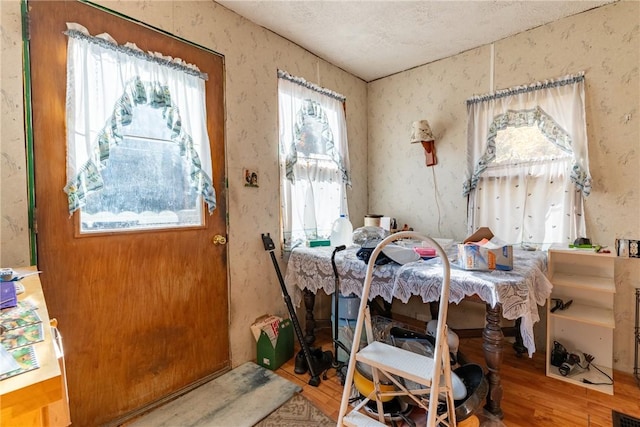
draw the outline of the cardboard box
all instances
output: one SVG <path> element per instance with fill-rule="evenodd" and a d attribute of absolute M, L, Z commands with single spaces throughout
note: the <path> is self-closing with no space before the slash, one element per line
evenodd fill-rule
<path fill-rule="evenodd" d="M 275 370 L 287 361 L 292 358 L 294 353 L 293 330 L 293 325 L 290 319 L 283 319 L 276 316 L 267 315 L 257 319 L 251 327 L 253 334 L 257 341 L 257 364 L 268 369 Z"/>
<path fill-rule="evenodd" d="M 511 245 L 506 244 L 495 237 L 489 228 L 485 227 L 481 227 L 474 233 L 465 239 L 463 243 L 458 244 L 458 266 L 466 270 L 513 270 L 513 249 Z"/>

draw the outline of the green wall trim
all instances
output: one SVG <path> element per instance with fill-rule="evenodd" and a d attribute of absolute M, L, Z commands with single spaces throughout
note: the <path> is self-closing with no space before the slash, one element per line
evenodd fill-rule
<path fill-rule="evenodd" d="M 37 243 L 35 209 L 35 189 L 34 168 L 33 135 L 31 86 L 30 50 L 29 49 L 29 20 L 27 0 L 21 0 L 21 6 L 22 28 L 22 45 L 23 49 L 22 54 L 23 70 L 24 104 L 25 137 L 26 151 L 27 173 L 28 220 L 29 230 L 29 238 L 30 260 L 31 265 L 37 265 Z"/>

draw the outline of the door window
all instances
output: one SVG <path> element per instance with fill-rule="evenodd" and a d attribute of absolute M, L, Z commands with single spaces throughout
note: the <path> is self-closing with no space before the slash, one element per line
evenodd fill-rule
<path fill-rule="evenodd" d="M 91 232 L 172 227 L 204 225 L 203 211 L 200 196 L 191 182 L 188 173 L 189 168 L 188 161 L 180 155 L 180 148 L 171 140 L 168 127 L 153 125 L 162 122 L 161 113 L 147 106 L 138 106 L 133 116 L 132 123 L 126 127 L 121 142 L 110 149 L 109 164 L 101 173 L 104 187 L 99 191 L 90 192 L 86 198 L 86 205 L 80 210 L 81 232 Z"/>

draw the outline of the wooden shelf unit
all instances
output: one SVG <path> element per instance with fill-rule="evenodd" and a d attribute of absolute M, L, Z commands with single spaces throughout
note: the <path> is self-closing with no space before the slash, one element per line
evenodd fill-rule
<path fill-rule="evenodd" d="M 593 366 L 598 367 L 613 379 L 613 331 L 615 327 L 614 309 L 614 297 L 616 290 L 614 278 L 614 267 L 615 255 L 597 252 L 590 250 L 550 248 L 548 254 L 548 276 L 554 288 L 547 304 L 547 344 L 546 371 L 547 376 L 613 395 L 613 385 L 609 385 L 610 379 Z M 592 355 L 594 359 L 588 371 L 576 367 L 568 376 L 561 375 L 557 366 L 551 365 L 551 353 L 556 341 L 563 345 L 569 353 L 581 352 Z M 564 304 L 573 301 L 566 309 L 551 310 L 555 305 L 555 299 L 561 299 Z"/>

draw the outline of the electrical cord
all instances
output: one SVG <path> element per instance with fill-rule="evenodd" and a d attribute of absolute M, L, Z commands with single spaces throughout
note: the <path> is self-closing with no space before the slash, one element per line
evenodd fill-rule
<path fill-rule="evenodd" d="M 581 368 L 587 370 L 592 366 L 601 373 L 609 379 L 610 383 L 602 382 L 593 382 L 585 378 L 581 379 L 583 383 L 593 385 L 613 385 L 613 378 L 597 366 L 593 364 L 594 356 L 584 353 L 585 359 L 587 362 L 586 367 L 582 367 L 579 363 L 578 366 Z"/>
<path fill-rule="evenodd" d="M 599 368 L 594 364 L 590 364 L 590 366 L 592 366 L 598 370 L 601 373 L 607 377 L 610 381 L 609 383 L 601 382 L 593 382 L 585 378 L 582 379 L 582 382 L 587 384 L 594 385 L 613 385 L 613 378 L 610 376 L 605 372 Z"/>
<path fill-rule="evenodd" d="M 434 187 L 434 197 L 438 213 L 438 230 L 439 236 L 442 236 L 441 227 L 440 228 L 441 221 L 441 217 L 440 206 L 438 200 L 438 189 L 436 181 L 435 169 L 431 167 L 432 171 Z"/>

